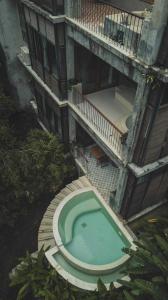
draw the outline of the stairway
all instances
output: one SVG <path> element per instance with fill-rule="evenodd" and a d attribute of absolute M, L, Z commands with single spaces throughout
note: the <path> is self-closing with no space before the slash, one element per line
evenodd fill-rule
<path fill-rule="evenodd" d="M 67 196 L 73 192 L 82 188 L 91 186 L 91 184 L 87 178 L 86 176 L 81 176 L 83 177 L 80 177 L 76 180 L 72 181 L 72 183 L 68 184 L 65 188 L 60 191 L 51 202 L 46 211 L 41 222 L 38 234 L 38 249 L 39 251 L 43 245 L 44 249 L 44 250 L 49 247 L 51 248 L 55 246 L 55 242 L 53 234 L 53 217 L 56 209 L 60 202 Z"/>

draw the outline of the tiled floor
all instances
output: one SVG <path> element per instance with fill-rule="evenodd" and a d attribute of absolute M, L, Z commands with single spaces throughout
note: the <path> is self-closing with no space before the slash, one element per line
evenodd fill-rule
<path fill-rule="evenodd" d="M 86 156 L 88 162 L 87 165 L 87 176 L 92 183 L 99 191 L 107 203 L 109 203 L 110 193 L 116 189 L 118 179 L 119 175 L 119 169 L 111 164 L 110 162 L 105 166 L 101 166 L 97 161 L 91 154 L 90 156 L 90 149 L 85 149 L 85 158 Z M 80 157 L 78 157 L 78 161 L 83 165 L 83 159 Z M 84 167 L 85 169 L 86 167 L 86 163 Z"/>

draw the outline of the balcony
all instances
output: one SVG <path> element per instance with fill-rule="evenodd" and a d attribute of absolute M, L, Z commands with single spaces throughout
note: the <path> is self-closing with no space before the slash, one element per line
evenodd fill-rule
<path fill-rule="evenodd" d="M 150 12 L 144 11 L 135 11 L 131 12 L 121 9 L 115 7 L 110 4 L 105 4 L 97 1 L 89 0 L 79 0 L 74 3 L 73 16 L 71 16 L 71 20 L 75 21 L 77 23 L 81 26 L 93 33 L 98 37 L 104 40 L 109 44 L 114 45 L 118 47 L 123 51 L 136 56 L 141 36 L 144 20 L 145 17 L 150 14 Z"/>
<path fill-rule="evenodd" d="M 131 126 L 131 116 L 133 109 L 133 105 L 136 89 L 120 85 L 116 87 L 105 89 L 100 91 L 85 95 L 82 94 L 82 87 L 79 83 L 78 85 L 73 87 L 72 92 L 71 106 L 76 112 L 78 114 L 82 115 L 85 121 L 95 132 L 108 146 L 119 159 L 123 161 L 124 155 L 124 147 L 125 141 L 127 137 L 128 131 Z"/>

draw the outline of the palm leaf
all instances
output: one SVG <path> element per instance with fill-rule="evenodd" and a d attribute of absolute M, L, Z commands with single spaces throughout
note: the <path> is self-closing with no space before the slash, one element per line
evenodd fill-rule
<path fill-rule="evenodd" d="M 168 258 L 168 241 L 167 241 L 162 237 L 159 235 L 155 235 L 156 240 L 160 248 L 164 253 Z"/>
<path fill-rule="evenodd" d="M 125 290 L 124 292 L 123 290 L 123 292 L 125 296 L 126 300 L 134 300 L 134 298 L 129 292 Z"/>

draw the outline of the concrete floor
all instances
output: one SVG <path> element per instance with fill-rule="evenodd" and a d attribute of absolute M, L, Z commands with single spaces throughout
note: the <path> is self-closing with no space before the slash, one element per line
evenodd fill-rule
<path fill-rule="evenodd" d="M 106 89 L 90 94 L 86 95 L 86 97 L 101 113 L 119 129 L 123 134 L 127 132 L 129 130 L 128 129 L 125 122 L 126 122 L 127 118 L 131 115 L 133 108 L 133 104 L 136 91 L 135 89 L 127 87 L 122 86 L 118 86 L 120 87 Z"/>

